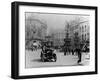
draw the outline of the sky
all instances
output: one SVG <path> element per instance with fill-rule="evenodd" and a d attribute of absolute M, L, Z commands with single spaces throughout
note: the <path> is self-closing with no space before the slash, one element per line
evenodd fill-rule
<path fill-rule="evenodd" d="M 26 12 L 26 19 L 30 17 L 34 19 L 34 18 L 37 19 L 38 19 L 47 24 L 47 27 L 48 33 L 58 31 L 64 30 L 65 28 L 66 22 L 70 22 L 71 20 L 75 20 L 75 19 L 80 17 L 86 20 L 89 19 L 89 16 L 78 15 L 74 14 L 58 14 L 44 13 L 38 13 L 30 12 Z"/>

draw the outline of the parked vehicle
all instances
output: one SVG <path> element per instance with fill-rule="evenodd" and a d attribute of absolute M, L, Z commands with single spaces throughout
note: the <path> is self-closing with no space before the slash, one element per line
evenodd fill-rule
<path fill-rule="evenodd" d="M 57 58 L 56 53 L 55 55 L 54 50 L 49 48 L 49 49 L 44 50 L 46 51 L 43 50 L 41 51 L 41 55 L 40 55 L 42 62 L 47 62 L 45 61 L 50 62 L 56 62 Z"/>

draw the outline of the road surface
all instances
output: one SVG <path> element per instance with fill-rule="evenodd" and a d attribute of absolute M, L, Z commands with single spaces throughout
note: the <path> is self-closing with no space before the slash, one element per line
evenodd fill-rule
<path fill-rule="evenodd" d="M 33 51 L 26 50 L 25 53 L 25 60 L 26 58 L 25 63 L 25 67 L 28 68 L 44 67 L 50 67 L 63 66 L 74 66 L 85 65 L 89 65 L 89 58 L 86 56 L 90 54 L 82 53 L 82 60 L 81 64 L 79 64 L 77 63 L 78 57 L 77 55 L 66 55 L 65 57 L 63 52 L 56 52 L 57 57 L 57 61 L 55 62 L 42 62 L 40 56 L 41 50 Z"/>

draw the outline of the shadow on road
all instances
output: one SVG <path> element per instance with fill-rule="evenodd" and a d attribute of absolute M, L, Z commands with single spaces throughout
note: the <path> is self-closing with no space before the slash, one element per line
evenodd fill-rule
<path fill-rule="evenodd" d="M 35 59 L 33 60 L 30 61 L 37 62 L 42 62 L 41 59 Z"/>

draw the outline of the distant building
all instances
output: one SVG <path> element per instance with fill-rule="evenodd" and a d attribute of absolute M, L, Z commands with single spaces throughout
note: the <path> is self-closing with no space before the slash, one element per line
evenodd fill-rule
<path fill-rule="evenodd" d="M 80 42 L 81 44 L 88 43 L 89 45 L 89 40 L 90 36 L 89 38 L 90 34 L 90 28 L 89 21 L 80 21 L 76 23 L 72 23 L 71 25 L 66 25 L 66 30 L 65 28 L 66 32 L 70 33 L 69 34 L 71 39 L 72 44 L 71 42 L 73 48 L 74 43 L 74 39 L 75 33 L 78 33 L 78 38 L 79 36 Z"/>
<path fill-rule="evenodd" d="M 51 38 L 53 42 L 53 46 L 55 47 L 59 47 L 64 45 L 65 32 L 62 30 L 60 31 L 58 31 L 51 34 Z"/>
<path fill-rule="evenodd" d="M 79 34 L 81 41 L 86 41 L 84 42 L 88 41 L 89 41 L 90 36 L 89 38 L 90 34 L 90 26 L 88 21 L 84 21 L 86 22 L 81 22 L 81 24 L 79 26 Z"/>

